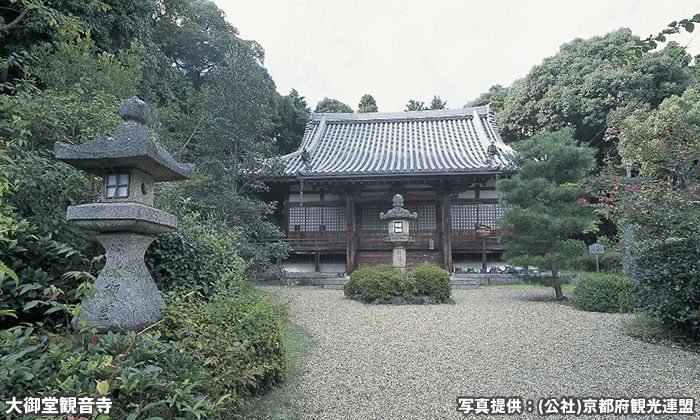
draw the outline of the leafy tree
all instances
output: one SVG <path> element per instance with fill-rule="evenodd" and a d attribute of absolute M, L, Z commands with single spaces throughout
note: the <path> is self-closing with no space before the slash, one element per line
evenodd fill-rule
<path fill-rule="evenodd" d="M 560 47 L 559 53 L 544 60 L 542 64 L 534 67 L 525 78 L 517 80 L 508 91 L 503 108 L 496 116 L 502 136 L 510 140 L 519 140 L 527 138 L 541 131 L 553 132 L 569 126 L 574 129 L 573 134 L 577 140 L 590 142 L 605 130 L 607 113 L 612 109 L 639 101 L 655 107 L 665 98 L 673 94 L 681 94 L 693 79 L 688 67 L 691 57 L 685 54 L 676 60 L 677 45 L 668 45 L 664 51 L 646 55 L 624 67 L 617 66 L 614 61 L 629 45 L 637 40 L 628 29 L 621 29 L 601 37 L 594 37 L 588 40 L 577 39 Z"/>
<path fill-rule="evenodd" d="M 42 150 L 52 148 L 54 142 L 60 141 L 78 144 L 97 137 L 111 134 L 120 120 L 117 113 L 120 97 L 130 97 L 136 94 L 140 75 L 140 66 L 138 62 L 138 50 L 119 51 L 116 56 L 108 53 L 99 53 L 93 41 L 88 38 L 79 37 L 73 40 L 58 40 L 52 44 L 46 43 L 37 44 L 31 50 L 26 62 L 24 73 L 36 78 L 36 82 L 43 90 L 27 81 L 17 85 L 6 84 L 6 88 L 14 89 L 7 94 L 0 96 L 0 109 L 4 114 L 11 117 L 0 122 L 0 129 L 4 130 L 3 135 L 21 136 L 31 150 Z M 17 130 L 18 123 L 22 129 Z"/>
<path fill-rule="evenodd" d="M 326 97 L 318 103 L 314 112 L 319 113 L 353 113 L 352 108 L 348 105 L 343 103 L 336 99 L 330 99 Z"/>
<path fill-rule="evenodd" d="M 442 100 L 441 99 L 439 95 L 435 95 L 432 101 L 431 100 L 431 105 L 429 109 L 433 110 L 446 109 L 446 106 L 447 102 Z"/>
<path fill-rule="evenodd" d="M 565 245 L 564 240 L 580 234 L 594 223 L 595 217 L 591 208 L 580 204 L 579 200 L 584 193 L 581 182 L 595 166 L 594 149 L 582 147 L 574 140 L 572 129 L 565 129 L 554 133 L 544 132 L 513 145 L 518 153 L 513 156 L 514 163 L 521 168 L 520 172 L 511 178 L 500 180 L 497 185 L 504 214 L 500 222 L 503 232 L 500 241 L 507 248 L 503 256 L 511 264 L 521 266 L 535 266 L 543 270 L 551 270 L 552 277 L 537 277 L 532 280 L 555 288 L 556 299 L 562 299 L 561 285 L 569 280 L 559 277 L 560 255 Z"/>
<path fill-rule="evenodd" d="M 358 113 L 365 113 L 378 112 L 378 108 L 375 100 L 372 95 L 366 94 L 361 98 L 360 104 L 359 102 L 358 107 Z"/>
<path fill-rule="evenodd" d="M 152 38 L 159 51 L 169 58 L 174 66 L 198 89 L 203 85 L 205 75 L 237 51 L 241 50 L 242 44 L 247 44 L 247 48 L 258 60 L 262 60 L 264 55 L 263 48 L 253 41 L 244 41 L 238 37 L 238 30 L 229 24 L 225 19 L 223 11 L 217 7 L 215 3 L 207 0 L 172 0 L 164 3 L 154 21 L 153 33 Z"/>
<path fill-rule="evenodd" d="M 490 87 L 488 91 L 482 94 L 476 99 L 468 103 L 464 106 L 466 108 L 486 105 L 490 103 L 495 114 L 504 108 L 504 102 L 509 90 L 498 84 Z"/>
<path fill-rule="evenodd" d="M 666 35 L 681 33 L 684 30 L 689 33 L 693 33 L 696 23 L 700 23 L 700 13 L 690 18 L 686 18 L 679 21 L 672 21 L 666 28 L 659 32 L 656 36 L 652 35 L 643 40 L 638 40 L 625 51 L 624 55 L 620 56 L 619 59 L 620 64 L 625 65 L 635 58 L 641 58 L 645 52 L 646 53 L 657 48 L 658 43 L 666 42 Z"/>
<path fill-rule="evenodd" d="M 425 110 L 424 103 L 425 102 L 421 102 L 410 99 L 406 106 L 405 112 L 414 111 L 421 111 Z"/>
<path fill-rule="evenodd" d="M 614 136 L 619 142 L 619 152 L 623 165 L 616 165 L 615 161 L 609 159 L 603 179 L 604 183 L 599 186 L 599 201 L 596 206 L 620 225 L 631 225 L 635 231 L 635 237 L 642 242 L 676 238 L 695 237 L 700 235 L 700 222 L 697 217 L 698 203 L 700 196 L 700 168 L 698 161 L 700 154 L 700 87 L 694 84 L 683 95 L 669 97 L 655 110 L 638 108 L 630 112 L 626 109 L 621 109 L 610 115 L 610 136 Z M 629 179 L 624 172 L 628 164 L 635 176 Z"/>
<path fill-rule="evenodd" d="M 274 173 L 280 168 L 276 160 L 270 159 L 275 151 L 275 140 L 270 134 L 273 128 L 272 109 L 276 93 L 274 84 L 254 52 L 245 44 L 238 44 L 238 49 L 210 71 L 202 91 L 202 102 L 198 111 L 204 128 L 189 142 L 185 155 L 194 160 L 200 171 L 195 180 L 185 185 L 185 194 L 193 198 L 193 208 L 206 217 L 212 217 L 225 221 L 230 227 L 240 227 L 241 242 L 238 246 L 239 255 L 248 261 L 255 260 L 255 264 L 250 265 L 249 273 L 267 267 L 270 258 L 285 257 L 282 250 L 256 246 L 252 241 L 282 237 L 281 229 L 266 218 L 274 211 L 275 203 L 266 203 L 256 198 L 254 194 L 267 188 L 260 177 L 261 172 Z M 276 252 L 274 257 L 269 252 Z"/>
<path fill-rule="evenodd" d="M 287 154 L 296 151 L 301 142 L 307 124 L 309 120 L 310 109 L 307 104 L 304 97 L 300 95 L 295 89 L 292 89 L 288 95 L 283 97 L 279 96 L 275 102 L 275 106 L 276 110 L 275 119 L 276 128 L 274 130 L 275 141 L 280 154 Z"/>

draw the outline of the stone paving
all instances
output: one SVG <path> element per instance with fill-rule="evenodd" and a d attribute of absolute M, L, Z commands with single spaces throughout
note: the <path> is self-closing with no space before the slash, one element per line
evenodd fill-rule
<path fill-rule="evenodd" d="M 267 287 L 290 304 L 294 322 L 306 327 L 319 342 L 314 353 L 305 363 L 306 373 L 301 382 L 306 397 L 304 419 L 524 419 L 544 418 L 536 413 L 540 401 L 551 409 L 565 397 L 572 397 L 582 405 L 585 398 L 607 398 L 615 404 L 636 404 L 643 398 L 653 406 L 657 397 L 672 412 L 674 399 L 693 399 L 693 413 L 697 413 L 700 394 L 700 355 L 674 348 L 646 343 L 625 335 L 621 325 L 621 315 L 585 312 L 548 300 L 552 293 L 545 290 L 519 290 L 483 287 L 472 290 L 453 290 L 454 305 L 367 305 L 343 298 L 343 291 L 309 287 Z M 523 413 L 508 415 L 464 415 L 457 410 L 457 396 L 522 398 Z M 638 415 L 565 415 L 545 416 L 549 419 L 575 418 L 588 419 L 653 419 L 699 418 L 697 414 Z M 534 411 L 527 412 L 527 400 L 532 400 Z"/>

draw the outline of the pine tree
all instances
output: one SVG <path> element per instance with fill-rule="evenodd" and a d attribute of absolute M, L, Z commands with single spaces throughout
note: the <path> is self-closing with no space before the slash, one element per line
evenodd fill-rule
<path fill-rule="evenodd" d="M 543 132 L 513 145 L 518 154 L 513 158 L 516 165 L 521 168 L 520 172 L 511 178 L 502 180 L 497 183 L 501 204 L 504 208 L 504 215 L 500 221 L 503 232 L 500 241 L 507 248 L 504 257 L 509 264 L 521 266 L 535 266 L 543 270 L 551 270 L 551 277 L 538 277 L 531 280 L 542 285 L 554 287 L 557 299 L 562 299 L 561 285 L 569 280 L 559 276 L 559 262 L 564 240 L 580 234 L 595 222 L 596 218 L 591 207 L 582 204 L 583 188 L 581 184 L 595 165 L 594 149 L 580 146 L 573 138 L 571 128 L 552 133 Z"/>

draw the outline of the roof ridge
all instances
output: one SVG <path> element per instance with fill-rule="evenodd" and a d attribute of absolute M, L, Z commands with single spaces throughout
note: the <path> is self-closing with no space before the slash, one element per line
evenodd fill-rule
<path fill-rule="evenodd" d="M 381 120 L 402 120 L 423 119 L 453 117 L 457 118 L 462 117 L 468 118 L 476 113 L 479 115 L 492 113 L 491 106 L 488 104 L 483 106 L 464 108 L 433 110 L 394 112 L 352 113 L 309 113 L 309 121 L 318 122 L 325 118 L 326 122 L 344 121 L 353 122 L 360 122 L 364 121 L 371 122 L 375 122 Z"/>

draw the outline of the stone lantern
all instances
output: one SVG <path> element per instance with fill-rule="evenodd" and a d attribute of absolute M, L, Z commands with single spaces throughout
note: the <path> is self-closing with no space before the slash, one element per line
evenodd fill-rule
<path fill-rule="evenodd" d="M 486 243 L 486 239 L 491 233 L 491 228 L 485 225 L 481 225 L 476 228 L 475 232 L 477 237 L 482 239 L 482 266 L 481 273 L 484 274 L 487 272 L 487 262 Z"/>
<path fill-rule="evenodd" d="M 96 237 L 106 250 L 107 259 L 104 268 L 94 284 L 96 289 L 112 291 L 116 300 L 104 293 L 98 293 L 84 304 L 83 309 L 89 324 L 98 326 L 102 330 L 115 331 L 137 329 L 141 330 L 163 318 L 160 310 L 165 304 L 144 262 L 145 251 L 153 239 L 152 235 L 164 233 L 177 226 L 177 217 L 153 207 L 155 182 L 184 180 L 193 177 L 195 165 L 178 163 L 161 147 L 152 140 L 146 124 L 150 118 L 150 110 L 147 104 L 135 97 L 122 101 L 118 112 L 124 121 L 117 127 L 114 137 L 101 137 L 78 146 L 57 142 L 54 146 L 56 158 L 84 171 L 102 177 L 102 192 L 96 203 L 67 207 L 67 220 L 83 228 L 100 232 Z"/>
<path fill-rule="evenodd" d="M 417 213 L 413 213 L 403 208 L 404 200 L 400 194 L 396 194 L 393 198 L 393 208 L 386 213 L 380 213 L 380 220 L 388 220 L 388 237 L 383 238 L 383 242 L 393 247 L 393 253 L 392 266 L 404 275 L 406 272 L 406 247 L 415 241 L 410 235 L 410 219 L 417 219 Z"/>

